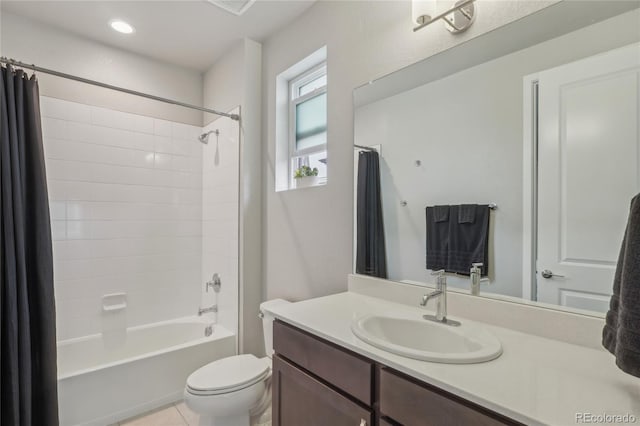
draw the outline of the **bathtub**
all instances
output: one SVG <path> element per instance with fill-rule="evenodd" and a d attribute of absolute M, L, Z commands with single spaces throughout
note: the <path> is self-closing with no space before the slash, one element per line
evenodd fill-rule
<path fill-rule="evenodd" d="M 213 325 L 213 332 L 209 337 L 205 337 L 205 327 L 210 324 L 198 317 L 189 317 L 62 341 L 58 341 L 58 383 L 60 422 L 61 426 L 80 425 L 108 425 L 181 399 L 187 376 L 196 369 L 214 360 L 233 355 L 236 350 L 235 335 L 221 326 Z"/>

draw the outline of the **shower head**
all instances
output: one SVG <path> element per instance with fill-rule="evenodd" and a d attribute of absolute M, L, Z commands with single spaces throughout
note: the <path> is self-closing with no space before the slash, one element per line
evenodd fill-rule
<path fill-rule="evenodd" d="M 208 144 L 210 134 L 214 134 L 217 136 L 219 136 L 219 130 L 217 129 L 215 130 L 209 131 L 200 135 L 198 138 L 200 142 L 204 144 Z"/>

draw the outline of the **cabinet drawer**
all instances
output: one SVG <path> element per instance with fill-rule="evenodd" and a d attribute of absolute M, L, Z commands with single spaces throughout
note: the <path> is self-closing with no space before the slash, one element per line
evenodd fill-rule
<path fill-rule="evenodd" d="M 372 406 L 372 383 L 373 363 L 357 355 L 348 352 L 328 342 L 322 340 L 303 331 L 279 321 L 275 321 L 273 327 L 274 349 L 276 353 L 354 397 L 368 406 Z"/>
<path fill-rule="evenodd" d="M 276 355 L 273 359 L 273 426 L 371 426 L 374 418 L 372 411 L 364 408 L 296 367 L 292 364 Z"/>
<path fill-rule="evenodd" d="M 485 426 L 508 425 L 521 425 L 519 423 L 450 394 L 430 385 L 416 383 L 409 379 L 386 368 L 382 368 L 380 372 L 380 413 L 405 426 L 422 426 L 463 425 Z"/>

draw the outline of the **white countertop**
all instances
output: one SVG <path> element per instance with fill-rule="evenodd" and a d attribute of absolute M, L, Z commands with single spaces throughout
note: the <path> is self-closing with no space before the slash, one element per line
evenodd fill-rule
<path fill-rule="evenodd" d="M 636 423 L 640 424 L 640 379 L 623 373 L 615 365 L 613 356 L 606 351 L 579 346 L 490 325 L 482 325 L 499 339 L 503 346 L 503 353 L 499 358 L 485 363 L 461 365 L 436 363 L 415 360 L 392 354 L 365 343 L 352 334 L 350 327 L 353 318 L 366 314 L 394 316 L 414 313 L 419 319 L 425 310 L 355 293 L 347 292 L 271 308 L 269 311 L 279 319 L 364 356 L 528 425 L 576 425 L 576 413 L 588 413 L 592 415 L 633 415 Z M 479 323 L 459 317 L 451 316 L 465 323 Z"/>

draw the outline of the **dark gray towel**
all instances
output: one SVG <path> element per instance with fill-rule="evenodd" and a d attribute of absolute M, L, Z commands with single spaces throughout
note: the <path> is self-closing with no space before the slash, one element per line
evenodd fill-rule
<path fill-rule="evenodd" d="M 449 245 L 449 206 L 426 207 L 426 268 L 433 270 L 445 269 L 447 264 Z"/>
<path fill-rule="evenodd" d="M 464 206 L 451 206 L 450 215 L 459 220 L 449 221 L 449 247 L 446 271 L 465 275 L 469 275 L 472 263 L 482 262 L 484 265 L 482 268 L 482 276 L 487 276 L 489 272 L 488 247 L 489 237 L 489 228 L 490 210 L 488 205 L 466 205 Z M 471 212 L 475 213 L 474 217 L 469 218 Z M 461 209 L 465 211 L 461 216 Z"/>
<path fill-rule="evenodd" d="M 449 218 L 450 206 L 446 205 L 442 206 L 434 206 L 434 221 L 438 223 L 443 222 L 448 222 Z"/>
<path fill-rule="evenodd" d="M 461 205 L 459 208 L 458 219 L 458 223 L 475 223 L 476 209 L 477 205 L 473 204 L 468 204 L 466 205 Z"/>
<path fill-rule="evenodd" d="M 469 275 L 472 263 L 483 262 L 482 275 L 487 276 L 489 272 L 488 247 L 488 241 L 490 209 L 488 205 L 468 205 L 460 206 L 454 205 L 452 206 L 438 206 L 426 208 L 426 268 L 432 270 L 444 269 L 448 272 Z M 445 210 L 447 220 L 442 220 Z"/>
<path fill-rule="evenodd" d="M 606 322 L 603 332 L 603 346 L 616 357 L 616 364 L 622 371 L 640 378 L 640 193 L 632 199 L 628 223 L 619 257 L 613 285 L 613 293 L 610 303 L 610 308 L 606 316 Z"/>

